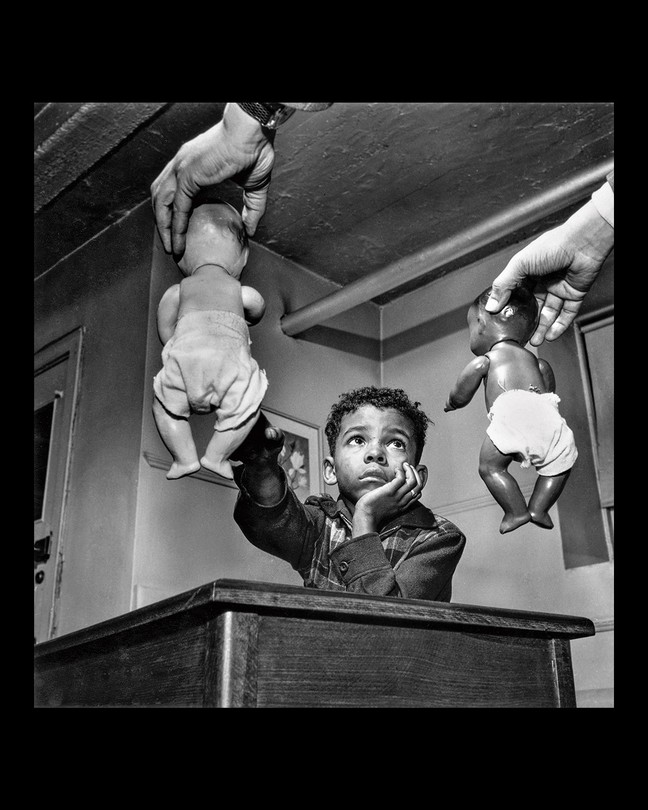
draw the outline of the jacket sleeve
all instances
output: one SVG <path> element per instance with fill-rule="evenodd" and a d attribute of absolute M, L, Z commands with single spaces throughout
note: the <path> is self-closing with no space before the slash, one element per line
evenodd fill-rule
<path fill-rule="evenodd" d="M 452 594 L 452 577 L 465 547 L 465 536 L 453 525 L 448 522 L 435 530 L 423 529 L 412 545 L 408 554 L 392 567 L 384 552 L 378 533 L 368 533 L 343 542 L 331 552 L 330 557 L 347 587 L 347 592 L 449 602 Z"/>
<path fill-rule="evenodd" d="M 607 221 L 610 226 L 614 229 L 614 169 L 606 177 L 606 182 L 591 195 L 591 199 L 600 216 Z"/>
<path fill-rule="evenodd" d="M 315 541 L 321 529 L 320 524 L 324 520 L 319 510 L 301 503 L 287 484 L 284 476 L 284 495 L 276 505 L 263 506 L 253 500 L 241 482 L 243 466 L 233 467 L 235 480 L 240 490 L 233 513 L 234 519 L 249 542 L 259 549 L 284 560 L 297 570 L 308 564 L 312 555 Z"/>

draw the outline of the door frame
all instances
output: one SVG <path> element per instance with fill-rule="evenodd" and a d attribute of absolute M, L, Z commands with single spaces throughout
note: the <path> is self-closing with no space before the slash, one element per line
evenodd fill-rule
<path fill-rule="evenodd" d="M 77 412 L 84 328 L 78 327 L 34 352 L 34 410 L 53 401 L 54 407 L 45 488 L 41 518 L 34 521 L 34 542 L 47 542 L 49 553 L 47 560 L 35 564 L 34 577 L 35 643 L 47 640 L 56 635 L 58 608 L 62 582 L 65 544 L 65 519 L 69 488 L 69 477 L 72 454 L 74 428 Z M 52 380 L 39 385 L 39 377 L 57 366 L 59 373 L 52 375 Z"/>

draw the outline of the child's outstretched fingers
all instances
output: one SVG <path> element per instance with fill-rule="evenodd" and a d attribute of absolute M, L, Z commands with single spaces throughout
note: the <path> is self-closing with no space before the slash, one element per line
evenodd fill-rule
<path fill-rule="evenodd" d="M 232 460 L 250 463 L 263 462 L 278 456 L 281 451 L 284 441 L 284 434 L 280 429 L 270 424 L 262 413 L 243 442 L 231 456 Z"/>
<path fill-rule="evenodd" d="M 266 446 L 274 450 L 277 445 L 283 445 L 284 441 L 284 436 L 283 431 L 273 426 L 266 427 L 264 433 L 266 441 Z"/>

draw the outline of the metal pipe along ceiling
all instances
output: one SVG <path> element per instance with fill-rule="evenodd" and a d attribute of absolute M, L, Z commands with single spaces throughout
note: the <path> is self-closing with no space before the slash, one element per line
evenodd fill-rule
<path fill-rule="evenodd" d="M 503 211 L 442 241 L 396 261 L 370 275 L 352 282 L 341 289 L 282 317 L 281 326 L 284 333 L 290 336 L 294 336 L 343 312 L 420 277 L 441 266 L 508 235 L 517 230 L 583 199 L 604 181 L 606 176 L 614 167 L 614 160 L 610 159 L 575 175 L 568 180 Z"/>

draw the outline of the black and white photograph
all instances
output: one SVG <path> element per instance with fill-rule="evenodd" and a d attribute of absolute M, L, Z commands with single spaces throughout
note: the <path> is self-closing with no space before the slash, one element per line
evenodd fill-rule
<path fill-rule="evenodd" d="M 34 708 L 567 708 L 614 708 L 614 101 L 453 101 L 34 102 Z"/>

